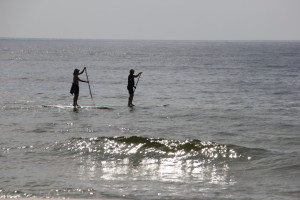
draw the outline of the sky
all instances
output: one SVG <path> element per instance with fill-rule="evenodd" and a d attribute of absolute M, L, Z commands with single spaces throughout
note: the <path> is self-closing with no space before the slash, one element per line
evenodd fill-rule
<path fill-rule="evenodd" d="M 99 39 L 155 40 L 300 40 L 300 0 L 0 0 L 0 37 L 19 38 Z"/>

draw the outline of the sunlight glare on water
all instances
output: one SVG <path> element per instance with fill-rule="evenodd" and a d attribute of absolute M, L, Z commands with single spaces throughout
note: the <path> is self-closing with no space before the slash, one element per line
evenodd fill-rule
<path fill-rule="evenodd" d="M 237 154 L 233 149 L 229 149 L 224 145 L 219 145 L 214 143 L 202 141 L 191 141 L 187 140 L 183 141 L 159 139 L 152 139 L 133 137 L 127 138 L 121 137 L 105 138 L 82 138 L 74 139 L 65 144 L 67 150 L 79 153 L 79 155 L 86 154 L 83 152 L 95 153 L 85 157 L 80 156 L 76 159 L 80 159 L 80 165 L 74 169 L 78 175 L 83 180 L 97 180 L 97 178 L 109 181 L 116 180 L 167 181 L 178 182 L 184 182 L 188 179 L 196 180 L 200 182 L 207 182 L 213 184 L 218 184 L 223 185 L 230 184 L 234 184 L 234 177 L 228 175 L 229 166 L 225 163 L 213 163 L 214 159 L 221 158 L 230 158 L 234 159 L 238 158 Z"/>

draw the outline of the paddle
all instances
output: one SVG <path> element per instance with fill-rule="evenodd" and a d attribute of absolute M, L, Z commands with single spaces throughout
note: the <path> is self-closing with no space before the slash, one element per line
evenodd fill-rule
<path fill-rule="evenodd" d="M 140 74 L 136 84 L 134 89 L 134 93 L 135 91 L 137 86 L 140 78 L 141 76 L 141 74 Z"/>
<path fill-rule="evenodd" d="M 88 83 L 90 94 L 92 100 L 94 105 L 95 105 L 92 95 L 92 94 L 89 82 L 87 71 L 86 67 L 85 69 L 86 75 Z"/>

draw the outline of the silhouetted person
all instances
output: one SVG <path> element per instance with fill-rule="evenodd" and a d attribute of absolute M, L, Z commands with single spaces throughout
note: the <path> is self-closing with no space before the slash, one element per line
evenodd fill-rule
<path fill-rule="evenodd" d="M 130 73 L 128 77 L 128 83 L 127 87 L 129 94 L 128 102 L 128 106 L 130 107 L 135 106 L 132 103 L 134 95 L 134 93 L 135 83 L 134 78 L 140 77 L 139 76 L 143 73 L 141 72 L 136 75 L 134 75 L 134 70 L 132 69 L 129 71 Z"/>
<path fill-rule="evenodd" d="M 79 69 L 75 69 L 73 73 L 73 81 L 72 86 L 70 92 L 73 96 L 74 94 L 73 103 L 74 109 L 76 109 L 76 106 L 79 106 L 77 102 L 78 101 L 79 93 L 79 80 L 80 82 L 84 82 L 88 83 L 88 81 L 82 80 L 79 78 L 79 74 L 80 75 L 85 71 L 86 67 L 80 72 L 79 72 L 80 70 Z"/>

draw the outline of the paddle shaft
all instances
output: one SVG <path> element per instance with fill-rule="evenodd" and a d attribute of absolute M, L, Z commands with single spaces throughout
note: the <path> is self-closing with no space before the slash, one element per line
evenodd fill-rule
<path fill-rule="evenodd" d="M 85 70 L 88 83 L 90 94 L 92 100 L 94 105 L 95 105 L 92 94 L 89 82 L 87 71 L 86 67 Z"/>
<path fill-rule="evenodd" d="M 136 84 L 134 89 L 134 93 L 135 91 L 137 86 L 140 78 L 141 76 L 141 74 L 140 74 Z"/>

